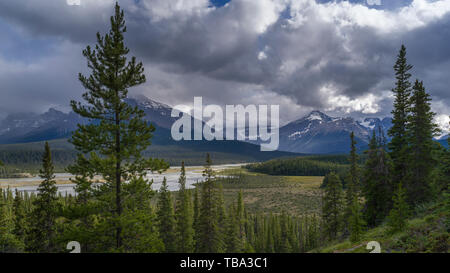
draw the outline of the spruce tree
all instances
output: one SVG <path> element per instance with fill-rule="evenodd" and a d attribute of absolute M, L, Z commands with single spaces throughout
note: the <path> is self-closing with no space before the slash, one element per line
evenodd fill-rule
<path fill-rule="evenodd" d="M 285 211 L 282 211 L 282 213 L 280 217 L 280 247 L 279 252 L 282 253 L 288 253 L 292 252 L 292 248 L 290 238 L 290 233 L 289 220 L 288 216 Z"/>
<path fill-rule="evenodd" d="M 142 177 L 138 177 L 129 181 L 123 185 L 123 203 L 124 213 L 123 228 L 123 250 L 129 252 L 148 252 L 159 253 L 164 250 L 164 245 L 160 237 L 157 222 L 157 216 L 152 204 L 152 199 L 155 194 L 154 190 L 151 187 L 153 180 L 150 183 Z M 171 214 L 173 218 L 173 205 L 171 201 L 172 207 Z"/>
<path fill-rule="evenodd" d="M 239 231 L 239 226 L 236 215 L 236 208 L 233 203 L 229 208 L 228 211 L 226 226 L 225 241 L 225 252 L 228 253 L 237 253 L 241 252 L 242 248 L 241 242 L 239 237 L 240 229 Z"/>
<path fill-rule="evenodd" d="M 158 199 L 157 210 L 158 221 L 159 233 L 164 244 L 166 252 L 176 252 L 176 243 L 175 218 L 173 206 L 173 201 L 171 196 L 171 192 L 168 190 L 166 178 L 164 177 L 159 193 Z"/>
<path fill-rule="evenodd" d="M 390 153 L 393 163 L 393 180 L 396 184 L 401 183 L 405 183 L 408 167 L 407 165 L 408 159 L 407 149 L 408 145 L 407 126 L 410 109 L 410 104 L 411 84 L 409 80 L 411 76 L 409 72 L 413 67 L 407 63 L 406 54 L 406 47 L 402 45 L 398 55 L 397 60 L 394 66 L 396 81 L 395 88 L 392 90 L 395 97 L 392 122 L 392 126 L 389 130 L 389 136 L 391 137 L 391 141 L 389 144 Z"/>
<path fill-rule="evenodd" d="M 332 172 L 327 175 L 327 181 L 328 181 L 322 201 L 322 219 L 324 226 L 324 231 L 327 237 L 332 240 L 336 239 L 338 234 L 341 229 L 342 225 L 343 201 L 343 195 L 342 184 L 339 178 L 336 174 Z"/>
<path fill-rule="evenodd" d="M 437 125 L 433 123 L 434 114 L 431 110 L 430 102 L 431 98 L 426 92 L 422 82 L 416 80 L 410 102 L 411 106 L 411 113 L 408 119 L 408 123 L 407 128 L 409 144 L 408 151 L 409 159 L 408 163 L 409 169 L 408 175 L 405 186 L 407 193 L 407 201 L 412 206 L 427 201 L 431 199 L 431 174 L 434 168 L 437 163 L 432 155 L 434 143 L 433 137 L 437 131 Z"/>
<path fill-rule="evenodd" d="M 122 251 L 123 209 L 123 182 L 139 178 L 143 178 L 148 170 L 154 171 L 167 168 L 166 164 L 159 160 L 143 158 L 141 154 L 149 145 L 154 128 L 144 120 L 145 113 L 136 107 L 131 107 L 125 100 L 128 94 L 128 89 L 146 82 L 142 63 L 137 63 L 135 56 L 128 60 L 127 56 L 129 51 L 124 42 L 125 25 L 124 14 L 116 2 L 114 15 L 110 19 L 111 27 L 109 33 L 103 36 L 97 33 L 97 44 L 93 50 L 89 45 L 82 53 L 87 59 L 92 75 L 86 77 L 80 73 L 79 79 L 87 92 L 83 94 L 84 104 L 79 102 L 71 101 L 73 111 L 92 122 L 83 125 L 79 124 L 70 141 L 79 153 L 79 159 L 75 164 L 77 170 L 72 173 L 78 176 L 88 173 L 101 176 L 107 181 L 98 194 L 104 205 L 105 228 L 110 226 L 114 229 L 106 234 L 111 234 L 113 238 L 105 238 L 105 241 L 115 242 L 105 248 Z M 110 216 L 110 208 L 114 209 Z"/>
<path fill-rule="evenodd" d="M 14 220 L 14 228 L 13 233 L 16 237 L 16 238 L 22 242 L 24 243 L 28 225 L 28 220 L 26 215 L 25 206 L 24 206 L 22 194 L 16 189 L 15 194 L 13 206 Z"/>
<path fill-rule="evenodd" d="M 266 243 L 265 252 L 268 253 L 274 253 L 275 251 L 275 232 L 273 222 L 273 216 L 271 213 L 268 218 L 267 216 L 265 223 L 266 227 Z"/>
<path fill-rule="evenodd" d="M 367 159 L 364 168 L 362 186 L 362 192 L 365 200 L 364 217 L 368 226 L 372 227 L 380 224 L 388 214 L 392 203 L 392 184 L 391 176 L 392 164 L 389 156 L 386 151 L 382 141 L 377 140 L 377 137 L 374 130 L 369 145 L 369 149 L 367 152 Z"/>
<path fill-rule="evenodd" d="M 10 192 L 9 188 L 5 193 L 0 187 L 0 253 L 10 253 L 19 252 L 23 250 L 23 243 L 15 236 L 13 232 L 14 226 L 13 216 L 11 213 L 11 208 L 8 196 Z"/>
<path fill-rule="evenodd" d="M 194 238 L 195 252 L 198 252 L 200 245 L 200 232 L 201 234 L 200 227 L 200 200 L 198 191 L 198 187 L 196 186 L 194 190 L 193 213 L 194 212 L 193 222 L 194 234 Z"/>
<path fill-rule="evenodd" d="M 42 168 L 40 171 L 40 176 L 43 180 L 38 187 L 38 192 L 36 198 L 33 203 L 33 209 L 30 216 L 30 222 L 26 242 L 27 250 L 31 252 L 56 252 L 56 218 L 57 218 L 60 206 L 57 196 L 57 190 L 54 172 L 54 168 L 52 160 L 50 148 L 48 142 L 46 142 L 42 162 Z"/>
<path fill-rule="evenodd" d="M 408 205 L 406 201 L 406 191 L 400 183 L 393 197 L 393 202 L 394 204 L 392 209 L 389 214 L 387 223 L 389 227 L 389 232 L 394 233 L 402 231 L 407 227 L 407 219 L 410 213 Z"/>
<path fill-rule="evenodd" d="M 348 218 L 349 223 L 350 239 L 352 242 L 356 242 L 360 240 L 365 226 L 365 222 L 361 211 L 361 207 L 358 199 L 355 197 L 352 203 L 351 208 L 351 213 L 349 219 Z"/>
<path fill-rule="evenodd" d="M 350 157 L 349 155 L 350 168 L 348 174 L 348 181 L 346 187 L 346 206 L 345 217 L 347 221 L 352 213 L 352 208 L 354 200 L 359 198 L 359 187 L 360 189 L 359 180 L 359 176 L 358 157 L 356 149 L 356 142 L 354 136 L 354 132 L 351 132 L 350 136 L 351 144 Z M 348 223 L 348 221 L 345 222 Z"/>
<path fill-rule="evenodd" d="M 176 217 L 177 247 L 177 251 L 181 253 L 189 253 L 194 251 L 194 237 L 193 220 L 194 218 L 192 205 L 191 200 L 190 192 L 186 190 L 186 179 L 185 166 L 183 161 L 181 167 L 181 172 L 179 180 L 179 187 L 177 203 L 176 208 Z"/>
<path fill-rule="evenodd" d="M 245 208 L 243 200 L 243 193 L 241 189 L 238 194 L 237 202 L 236 217 L 239 228 L 239 231 L 238 238 L 240 242 L 241 250 L 242 251 L 244 250 L 245 242 L 247 241 L 245 228 L 246 222 L 245 212 Z"/>
<path fill-rule="evenodd" d="M 206 164 L 203 173 L 204 181 L 201 186 L 202 191 L 201 192 L 200 209 L 198 233 L 197 237 L 198 243 L 198 252 L 205 253 L 217 253 L 221 251 L 222 242 L 220 236 L 218 222 L 218 216 L 216 204 L 217 192 L 214 179 L 215 179 L 214 173 L 211 167 L 211 162 L 210 155 L 207 153 Z"/>
<path fill-rule="evenodd" d="M 439 145 L 435 152 L 437 153 L 437 164 L 436 169 L 433 176 L 433 190 L 438 194 L 444 193 L 448 189 L 450 182 L 450 138 L 447 139 L 448 144 L 447 148 Z"/>
<path fill-rule="evenodd" d="M 97 221 L 97 214 L 100 214 L 97 203 L 92 200 L 95 193 L 92 181 L 93 179 L 93 173 L 89 174 L 89 163 L 83 155 L 78 155 L 75 164 L 68 167 L 67 171 L 76 175 L 75 177 L 70 179 L 75 185 L 74 190 L 76 194 L 75 198 L 65 209 L 64 216 L 73 224 L 66 228 L 65 228 L 63 236 L 69 240 L 74 240 L 80 243 L 82 253 L 91 252 L 95 250 L 95 246 L 98 242 L 99 237 L 95 233 L 95 224 Z"/>
<path fill-rule="evenodd" d="M 448 190 L 450 183 L 450 136 L 447 140 L 448 146 L 448 147 L 445 151 L 444 150 L 441 158 L 441 162 L 440 170 L 441 178 L 440 176 L 441 181 L 439 186 L 439 190 L 444 191 Z"/>
<path fill-rule="evenodd" d="M 219 233 L 219 244 L 218 248 L 220 252 L 224 251 L 226 247 L 226 243 L 224 241 L 224 234 L 226 233 L 227 223 L 227 216 L 223 192 L 223 185 L 220 183 L 218 183 L 217 188 L 217 193 L 215 199 L 216 199 L 215 203 L 217 216 L 217 221 Z"/>

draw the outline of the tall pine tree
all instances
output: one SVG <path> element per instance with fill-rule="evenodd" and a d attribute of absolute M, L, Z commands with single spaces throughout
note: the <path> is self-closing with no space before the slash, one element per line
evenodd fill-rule
<path fill-rule="evenodd" d="M 124 224 L 122 182 L 144 178 L 147 171 L 168 168 L 161 160 L 144 159 L 141 154 L 149 145 L 154 127 L 148 124 L 144 119 L 145 113 L 136 107 L 132 107 L 126 103 L 129 88 L 136 86 L 145 82 L 144 69 L 142 63 L 137 63 L 135 56 L 128 61 L 127 56 L 129 51 L 124 42 L 125 25 L 124 14 L 116 2 L 114 17 L 113 15 L 110 20 L 111 26 L 109 33 L 103 36 L 97 33 L 97 44 L 93 50 L 89 45 L 82 53 L 87 59 L 91 74 L 88 78 L 80 73 L 79 79 L 87 92 L 83 94 L 85 104 L 78 102 L 72 101 L 71 105 L 74 112 L 92 121 L 88 124 L 78 125 L 78 129 L 73 133 L 71 142 L 79 153 L 79 160 L 74 164 L 78 166 L 78 171 L 72 173 L 78 176 L 88 173 L 100 175 L 106 180 L 106 184 L 101 189 L 103 197 L 105 215 L 108 219 L 106 227 L 112 226 L 114 240 L 104 238 L 107 241 L 113 241 L 113 245 L 105 247 L 122 251 L 122 232 Z M 109 215 L 110 208 L 114 208 L 113 215 Z"/>
<path fill-rule="evenodd" d="M 28 225 L 28 221 L 27 217 L 23 200 L 22 194 L 16 189 L 15 194 L 13 206 L 14 220 L 14 228 L 13 233 L 16 237 L 16 238 L 22 242 L 24 243 Z"/>
<path fill-rule="evenodd" d="M 181 167 L 181 172 L 179 180 L 179 186 L 178 197 L 176 207 L 176 221 L 177 243 L 177 251 L 181 253 L 189 253 L 194 251 L 194 241 L 193 218 L 194 218 L 192 205 L 190 192 L 186 190 L 186 179 L 185 166 L 183 161 Z"/>
<path fill-rule="evenodd" d="M 27 235 L 27 250 L 31 252 L 56 252 L 56 218 L 57 218 L 60 205 L 58 201 L 56 183 L 54 173 L 54 168 L 52 160 L 50 148 L 48 142 L 46 142 L 42 162 L 42 168 L 40 171 L 40 176 L 43 180 L 38 187 L 38 192 L 36 198 L 33 203 L 33 210 L 30 216 L 30 223 Z"/>
<path fill-rule="evenodd" d="M 173 205 L 173 201 L 171 196 L 171 192 L 168 190 L 166 177 L 164 177 L 159 193 L 157 206 L 158 208 L 157 214 L 158 218 L 158 222 L 159 232 L 165 247 L 165 252 L 176 252 L 176 243 L 175 218 Z"/>
<path fill-rule="evenodd" d="M 359 187 L 360 189 L 359 180 L 359 176 L 358 155 L 356 149 L 356 143 L 354 135 L 354 132 L 351 132 L 350 137 L 351 147 L 349 159 L 350 164 L 350 168 L 348 174 L 348 181 L 346 187 L 346 207 L 345 218 L 348 220 L 353 211 L 352 208 L 354 199 L 359 199 Z"/>
<path fill-rule="evenodd" d="M 204 181 L 201 186 L 201 196 L 199 212 L 200 211 L 198 226 L 198 233 L 197 237 L 198 243 L 198 252 L 205 253 L 216 253 L 221 252 L 222 242 L 218 223 L 217 198 L 217 190 L 215 184 L 215 176 L 211 166 L 211 159 L 209 154 L 207 154 L 206 163 L 203 173 Z"/>
<path fill-rule="evenodd" d="M 356 242 L 360 240 L 365 226 L 365 221 L 364 221 L 359 200 L 355 197 L 351 205 L 350 210 L 351 208 L 350 216 L 348 219 L 348 223 L 350 234 L 350 239 L 352 242 Z"/>
<path fill-rule="evenodd" d="M 397 60 L 394 66 L 396 81 L 395 88 L 392 90 L 395 97 L 392 122 L 392 126 L 389 130 L 389 136 L 391 137 L 391 141 L 389 144 L 390 153 L 393 163 L 393 180 L 395 184 L 404 183 L 408 172 L 408 148 L 407 123 L 410 110 L 410 104 L 411 84 L 409 80 L 411 76 L 409 72 L 413 67 L 407 63 L 406 54 L 406 47 L 402 45 L 398 55 Z"/>
<path fill-rule="evenodd" d="M 384 144 L 383 136 L 380 136 L 380 140 L 378 140 L 374 130 L 369 144 L 369 148 L 366 162 L 364 168 L 362 186 L 362 192 L 365 200 L 364 217 L 369 227 L 376 226 L 382 222 L 389 212 L 392 202 L 392 184 L 391 176 L 392 164 L 389 156 L 386 151 Z"/>
<path fill-rule="evenodd" d="M 426 92 L 422 82 L 416 81 L 413 88 L 413 93 L 410 100 L 411 108 L 411 113 L 408 119 L 407 129 L 409 144 L 408 151 L 409 159 L 408 163 L 409 169 L 408 175 L 405 186 L 407 193 L 407 202 L 411 205 L 422 203 L 431 199 L 431 174 L 436 163 L 432 155 L 434 143 L 433 137 L 437 131 L 437 126 L 433 122 L 434 114 L 431 110 L 430 102 L 431 98 Z"/>
<path fill-rule="evenodd" d="M 324 226 L 324 231 L 327 237 L 332 240 L 336 239 L 338 234 L 341 230 L 343 218 L 342 216 L 344 207 L 343 204 L 343 197 L 342 182 L 336 174 L 332 172 L 327 175 L 327 181 L 328 181 L 322 201 L 322 219 Z"/>
<path fill-rule="evenodd" d="M 403 231 L 407 226 L 407 219 L 410 213 L 408 205 L 406 201 L 406 191 L 400 183 L 393 197 L 393 207 L 389 214 L 387 218 L 387 223 L 389 227 L 389 232 L 392 233 Z"/>

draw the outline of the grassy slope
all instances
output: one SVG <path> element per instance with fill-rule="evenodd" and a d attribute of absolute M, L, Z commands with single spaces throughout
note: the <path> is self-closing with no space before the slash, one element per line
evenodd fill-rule
<path fill-rule="evenodd" d="M 406 253 L 410 252 L 414 253 L 421 252 L 448 252 L 450 243 L 449 228 L 449 217 L 450 212 L 445 205 L 445 201 L 439 201 L 420 207 L 417 211 L 417 216 L 408 221 L 408 226 L 405 231 L 394 234 L 389 234 L 386 225 L 381 226 L 367 231 L 360 242 L 352 243 L 348 240 L 333 243 L 325 247 L 316 250 L 311 252 L 358 253 L 367 253 L 371 251 L 366 249 L 367 242 L 372 241 L 380 242 L 382 253 Z"/>

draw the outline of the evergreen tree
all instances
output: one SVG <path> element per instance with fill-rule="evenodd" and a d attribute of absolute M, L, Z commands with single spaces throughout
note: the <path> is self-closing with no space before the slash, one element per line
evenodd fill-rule
<path fill-rule="evenodd" d="M 223 193 L 223 186 L 220 182 L 217 186 L 216 205 L 215 203 L 217 214 L 217 221 L 219 232 L 219 239 L 220 237 L 219 244 L 220 244 L 218 248 L 222 251 L 226 249 L 226 244 L 224 240 L 224 236 L 226 232 L 227 226 L 227 215 L 226 211 L 224 198 Z"/>
<path fill-rule="evenodd" d="M 30 222 L 27 237 L 27 250 L 31 252 L 53 252 L 57 251 L 56 246 L 56 220 L 60 206 L 57 195 L 57 190 L 54 173 L 54 168 L 52 160 L 50 148 L 48 142 L 46 142 L 43 157 L 43 167 L 40 171 L 40 176 L 43 180 L 38 187 L 38 192 L 33 204 L 34 208 L 30 216 Z"/>
<path fill-rule="evenodd" d="M 441 177 L 442 181 L 440 187 L 440 189 L 444 191 L 448 189 L 450 184 L 450 136 L 447 140 L 448 144 L 448 148 L 444 152 L 441 161 L 441 165 L 440 172 L 442 175 Z"/>
<path fill-rule="evenodd" d="M 0 253 L 7 253 L 20 252 L 23 248 L 23 243 L 13 234 L 14 222 L 12 216 L 8 197 L 10 190 L 8 189 L 5 194 L 1 188 L 0 190 Z"/>
<path fill-rule="evenodd" d="M 194 251 L 194 241 L 193 218 L 194 218 L 192 206 L 190 193 L 186 189 L 186 181 L 185 166 L 183 161 L 181 167 L 181 172 L 179 180 L 179 189 L 176 210 L 176 218 L 177 224 L 176 228 L 177 236 L 177 251 L 181 253 L 189 253 Z"/>
<path fill-rule="evenodd" d="M 13 233 L 16 237 L 16 238 L 22 242 L 24 242 L 28 224 L 25 208 L 23 203 L 23 199 L 21 193 L 16 189 L 13 206 L 14 222 L 14 228 Z"/>
<path fill-rule="evenodd" d="M 75 185 L 74 190 L 76 194 L 75 198 L 64 210 L 64 216 L 72 223 L 67 227 L 65 228 L 62 237 L 68 241 L 72 241 L 74 240 L 80 243 L 82 253 L 93 252 L 100 236 L 95 235 L 96 231 L 97 214 L 99 214 L 98 204 L 92 200 L 95 192 L 92 186 L 93 173 L 89 173 L 89 163 L 83 155 L 78 155 L 76 159 L 77 163 L 67 168 L 68 172 L 76 174 L 75 178 L 69 178 Z"/>
<path fill-rule="evenodd" d="M 157 210 L 159 232 L 165 247 L 165 252 L 176 252 L 176 242 L 175 223 L 175 219 L 173 205 L 173 201 L 171 196 L 171 192 L 168 190 L 166 178 L 164 177 L 159 193 L 158 200 L 158 212 Z"/>
<path fill-rule="evenodd" d="M 356 142 L 354 136 L 354 132 L 351 132 L 350 137 L 351 143 L 350 158 L 349 156 L 350 168 L 348 174 L 348 181 L 346 187 L 346 209 L 345 213 L 346 223 L 348 223 L 348 219 L 352 214 L 352 208 L 354 200 L 359 198 L 359 177 L 358 156 L 356 150 Z"/>
<path fill-rule="evenodd" d="M 200 229 L 200 202 L 199 198 L 198 187 L 196 186 L 194 190 L 194 202 L 193 206 L 194 212 L 193 226 L 194 230 L 194 239 L 195 251 L 198 252 L 200 245 L 199 246 L 201 230 Z"/>
<path fill-rule="evenodd" d="M 225 243 L 225 252 L 230 253 L 237 253 L 241 252 L 242 248 L 241 242 L 239 237 L 240 229 L 239 231 L 239 226 L 236 215 L 236 209 L 233 203 L 229 208 L 228 211 L 228 215 L 226 224 Z"/>
<path fill-rule="evenodd" d="M 241 250 L 239 251 L 244 251 L 244 248 L 246 240 L 247 240 L 246 235 L 245 227 L 246 223 L 245 210 L 243 199 L 243 194 L 241 189 L 238 194 L 237 202 L 236 217 L 237 223 L 239 227 L 238 240 L 239 238 Z"/>
<path fill-rule="evenodd" d="M 365 221 L 363 220 L 363 216 L 361 212 L 361 207 L 358 199 L 354 197 L 354 199 L 351 206 L 351 213 L 349 219 L 348 218 L 349 223 L 350 239 L 352 242 L 356 242 L 360 240 L 365 226 Z"/>
<path fill-rule="evenodd" d="M 79 153 L 79 159 L 75 164 L 78 170 L 72 173 L 78 176 L 87 173 L 100 175 L 106 180 L 106 184 L 100 189 L 98 196 L 102 196 L 99 200 L 104 205 L 105 229 L 112 226 L 113 230 L 102 232 L 102 236 L 109 234 L 114 237 L 114 241 L 109 238 L 104 238 L 104 242 L 115 242 L 109 246 L 104 246 L 110 249 L 122 250 L 122 235 L 124 220 L 127 216 L 122 219 L 123 203 L 122 182 L 136 179 L 145 176 L 146 171 L 150 170 L 154 171 L 167 168 L 166 164 L 159 160 L 151 159 L 144 159 L 140 154 L 149 146 L 154 128 L 144 120 L 145 113 L 136 107 L 131 107 L 125 100 L 128 94 L 128 89 L 145 82 L 144 69 L 142 63 L 137 63 L 135 56 L 127 61 L 129 50 L 124 43 L 124 35 L 126 31 L 124 14 L 116 2 L 114 17 L 110 19 L 111 31 L 103 37 L 97 32 L 97 44 L 93 50 L 89 45 L 83 52 L 88 61 L 88 66 L 91 70 L 91 75 L 87 77 L 80 73 L 79 79 L 87 92 L 83 94 L 86 105 L 72 100 L 71 105 L 74 112 L 94 122 L 82 125 L 78 124 L 78 129 L 73 133 L 71 142 Z M 112 216 L 110 212 L 110 208 L 114 208 Z"/>
<path fill-rule="evenodd" d="M 322 218 L 324 226 L 324 231 L 327 237 L 332 240 L 337 238 L 338 233 L 341 229 L 342 226 L 343 200 L 342 184 L 339 178 L 334 172 L 327 175 L 327 186 L 325 189 L 325 193 L 322 200 Z"/>
<path fill-rule="evenodd" d="M 448 148 L 442 147 L 444 146 L 439 145 L 435 152 L 437 154 L 436 158 L 437 158 L 437 167 L 434 171 L 433 176 L 433 187 L 434 191 L 438 194 L 443 193 L 448 189 L 450 182 L 450 138 L 447 139 L 448 144 Z"/>
<path fill-rule="evenodd" d="M 389 232 L 392 233 L 403 231 L 407 225 L 407 219 L 409 216 L 409 207 L 406 201 L 406 192 L 403 188 L 401 184 L 399 184 L 397 189 L 393 198 L 393 202 L 394 204 L 392 209 L 387 219 L 387 221 L 389 228 Z"/>
<path fill-rule="evenodd" d="M 158 218 L 152 204 L 152 199 L 155 194 L 151 187 L 153 180 L 150 183 L 142 177 L 138 177 L 129 181 L 123 185 L 123 205 L 124 211 L 123 218 L 123 251 L 130 252 L 154 252 L 159 253 L 164 250 L 164 244 L 159 233 Z M 168 210 L 173 218 L 173 204 L 171 200 L 168 204 L 172 204 L 172 208 Z M 173 232 L 171 236 L 176 236 Z"/>
<path fill-rule="evenodd" d="M 389 131 L 389 136 L 391 136 L 391 141 L 389 144 L 390 153 L 393 163 L 393 181 L 396 183 L 404 183 L 407 175 L 408 166 L 407 165 L 408 159 L 407 148 L 408 144 L 407 129 L 407 125 L 410 108 L 410 102 L 411 84 L 409 80 L 411 76 L 409 72 L 413 67 L 407 63 L 406 54 L 406 49 L 404 45 L 402 45 L 398 55 L 394 67 L 396 79 L 396 87 L 392 90 L 395 96 L 394 107 L 392 112 L 393 116 L 392 122 L 392 126 Z"/>
<path fill-rule="evenodd" d="M 275 251 L 275 231 L 273 221 L 274 223 L 274 218 L 272 214 L 270 214 L 268 218 L 267 216 L 265 223 L 266 228 L 266 245 L 265 252 L 268 253 L 274 253 Z"/>
<path fill-rule="evenodd" d="M 197 237 L 198 241 L 198 252 L 205 253 L 217 253 L 221 251 L 222 242 L 220 236 L 218 222 L 218 217 L 216 204 L 216 200 L 217 191 L 214 180 L 214 173 L 211 167 L 211 162 L 210 155 L 207 153 L 206 164 L 203 173 L 205 180 L 202 184 L 201 201 L 200 206 L 199 225 L 198 229 L 199 233 Z"/>
<path fill-rule="evenodd" d="M 285 211 L 283 211 L 280 217 L 280 248 L 279 252 L 284 253 L 288 253 L 292 252 L 292 248 L 290 240 L 290 234 L 289 219 Z"/>
<path fill-rule="evenodd" d="M 391 207 L 392 190 L 391 175 L 392 164 L 383 144 L 384 141 L 378 141 L 374 130 L 371 140 L 370 139 L 368 154 L 364 169 L 363 176 L 362 190 L 365 200 L 364 217 L 368 225 L 372 227 L 381 223 L 387 215 Z"/>
<path fill-rule="evenodd" d="M 405 186 L 407 193 L 407 200 L 410 205 L 414 205 L 420 203 L 430 200 L 431 196 L 431 174 L 436 163 L 432 155 L 434 143 L 433 137 L 437 131 L 437 125 L 433 123 L 434 114 L 431 110 L 430 102 L 431 98 L 426 92 L 422 82 L 416 81 L 413 88 L 413 93 L 411 97 L 410 104 L 412 105 L 407 127 L 409 140 L 410 145 L 408 149 L 409 161 L 408 160 L 409 171 Z"/>

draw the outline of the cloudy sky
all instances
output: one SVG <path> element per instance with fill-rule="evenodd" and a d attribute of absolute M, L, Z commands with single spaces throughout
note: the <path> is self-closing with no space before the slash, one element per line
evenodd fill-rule
<path fill-rule="evenodd" d="M 170 105 L 193 104 L 193 96 L 202 96 L 205 104 L 280 104 L 282 123 L 299 118 L 311 110 L 321 110 L 331 115 L 361 117 L 372 116 L 383 117 L 389 115 L 392 103 L 393 69 L 396 54 L 402 43 L 407 46 L 409 62 L 414 65 L 413 76 L 422 80 L 433 99 L 433 110 L 438 114 L 437 121 L 448 128 L 450 109 L 450 0 L 354 0 L 348 1 L 304 0 L 120 0 L 119 4 L 125 9 L 128 31 L 126 37 L 131 53 L 145 64 L 147 83 L 130 91 L 133 95 L 141 94 Z M 107 31 L 114 4 L 111 0 L 9 0 L 0 2 L 0 32 L 2 36 L 0 44 L 0 118 L 10 113 L 28 111 L 41 112 L 53 107 L 67 110 L 69 99 L 79 99 L 83 91 L 77 79 L 77 72 L 87 73 L 86 62 L 80 53 L 86 45 L 95 43 L 95 33 Z"/>

